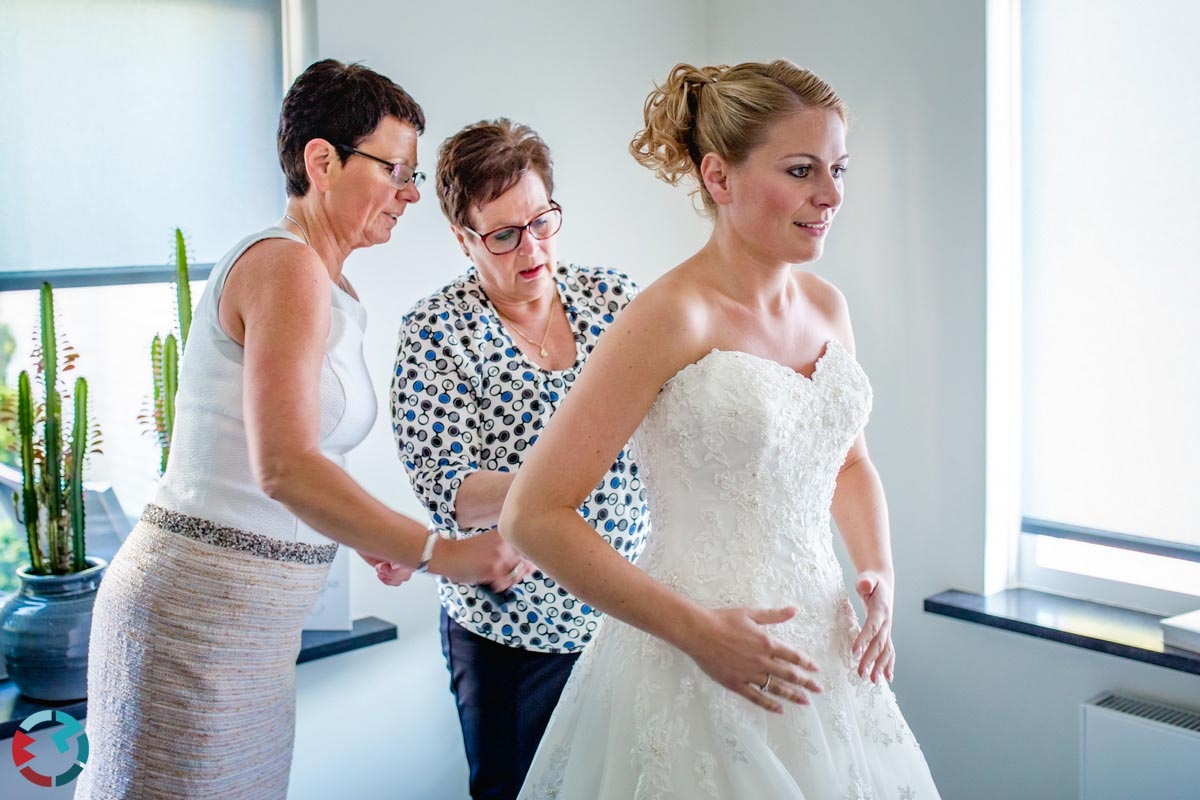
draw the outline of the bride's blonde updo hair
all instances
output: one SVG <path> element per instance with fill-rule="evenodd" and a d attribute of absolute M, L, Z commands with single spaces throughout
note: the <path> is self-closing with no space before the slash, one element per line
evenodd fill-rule
<path fill-rule="evenodd" d="M 780 118 L 804 108 L 832 109 L 846 124 L 849 110 L 830 86 L 810 71 L 782 58 L 767 63 L 749 62 L 730 67 L 726 65 L 699 67 L 684 63 L 676 64 L 664 84 L 657 85 L 644 105 L 644 128 L 635 135 L 629 148 L 636 161 L 655 172 L 657 177 L 675 186 L 684 176 L 693 178 L 708 214 L 715 213 L 716 205 L 700 178 L 699 169 L 703 155 L 713 151 L 735 166 L 745 161 L 751 151 L 766 139 L 769 127 Z"/>

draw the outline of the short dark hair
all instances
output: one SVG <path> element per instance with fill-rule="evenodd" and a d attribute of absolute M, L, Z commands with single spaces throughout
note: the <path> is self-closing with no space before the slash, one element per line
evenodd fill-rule
<path fill-rule="evenodd" d="M 373 70 L 358 64 L 344 64 L 332 59 L 325 59 L 309 66 L 294 82 L 284 98 L 280 115 L 277 137 L 280 164 L 285 176 L 288 196 L 302 197 L 310 186 L 304 163 L 304 149 L 309 141 L 319 138 L 334 144 L 354 147 L 373 132 L 386 117 L 392 116 L 413 126 L 419 134 L 424 132 L 425 118 L 422 108 L 403 88 Z M 339 156 L 343 163 L 349 155 L 339 150 Z"/>
<path fill-rule="evenodd" d="M 533 170 L 544 182 L 548 198 L 553 196 L 553 171 L 549 148 L 531 127 L 503 118 L 494 120 L 485 120 L 467 126 L 444 141 L 439 148 L 436 178 L 436 189 L 441 209 L 451 224 L 471 227 L 468 215 L 472 206 L 480 206 L 495 199 L 518 183 L 529 170 Z"/>

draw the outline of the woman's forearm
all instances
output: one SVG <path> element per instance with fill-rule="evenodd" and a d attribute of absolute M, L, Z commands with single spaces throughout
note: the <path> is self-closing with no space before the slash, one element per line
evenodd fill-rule
<path fill-rule="evenodd" d="M 276 463 L 261 471 L 260 483 L 267 494 L 284 505 L 305 523 L 319 532 L 360 552 L 388 561 L 415 567 L 419 563 L 427 534 L 427 528 L 418 521 L 394 511 L 368 493 L 340 467 L 318 452 L 281 454 Z"/>
<path fill-rule="evenodd" d="M 561 584 L 565 589 L 602 612 L 669 642 L 685 652 L 698 640 L 697 629 L 705 626 L 708 610 L 669 589 L 626 560 L 582 519 L 575 508 L 548 509 L 535 517 L 507 507 L 500 519 L 501 534 L 530 560 Z"/>
<path fill-rule="evenodd" d="M 491 528 L 498 524 L 505 499 L 517 472 L 504 472 L 489 470 L 479 470 L 468 475 L 460 485 L 456 496 L 454 515 L 460 529 Z"/>
<path fill-rule="evenodd" d="M 862 458 L 846 466 L 838 476 L 831 510 L 857 572 L 876 571 L 889 576 L 894 574 L 891 551 L 887 505 L 881 479 L 870 458 Z"/>

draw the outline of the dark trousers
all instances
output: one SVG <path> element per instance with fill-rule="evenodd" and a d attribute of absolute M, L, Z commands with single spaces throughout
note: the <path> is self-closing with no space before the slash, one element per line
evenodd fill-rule
<path fill-rule="evenodd" d="M 506 646 L 474 634 L 451 620 L 443 608 L 441 615 L 441 633 L 443 650 L 451 677 L 451 688 L 456 700 L 470 772 L 470 791 L 473 800 L 513 800 L 520 789 L 546 727 L 578 654 L 540 653 Z"/>

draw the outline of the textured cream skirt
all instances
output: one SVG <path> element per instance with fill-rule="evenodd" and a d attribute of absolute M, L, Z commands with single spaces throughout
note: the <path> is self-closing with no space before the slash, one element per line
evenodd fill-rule
<path fill-rule="evenodd" d="M 79 779 L 75 800 L 119 798 L 221 799 L 286 797 L 294 736 L 295 668 L 303 622 L 323 586 L 337 547 L 284 542 L 150 505 L 108 568 L 96 599 L 89 653 L 87 734 L 93 751 Z"/>

